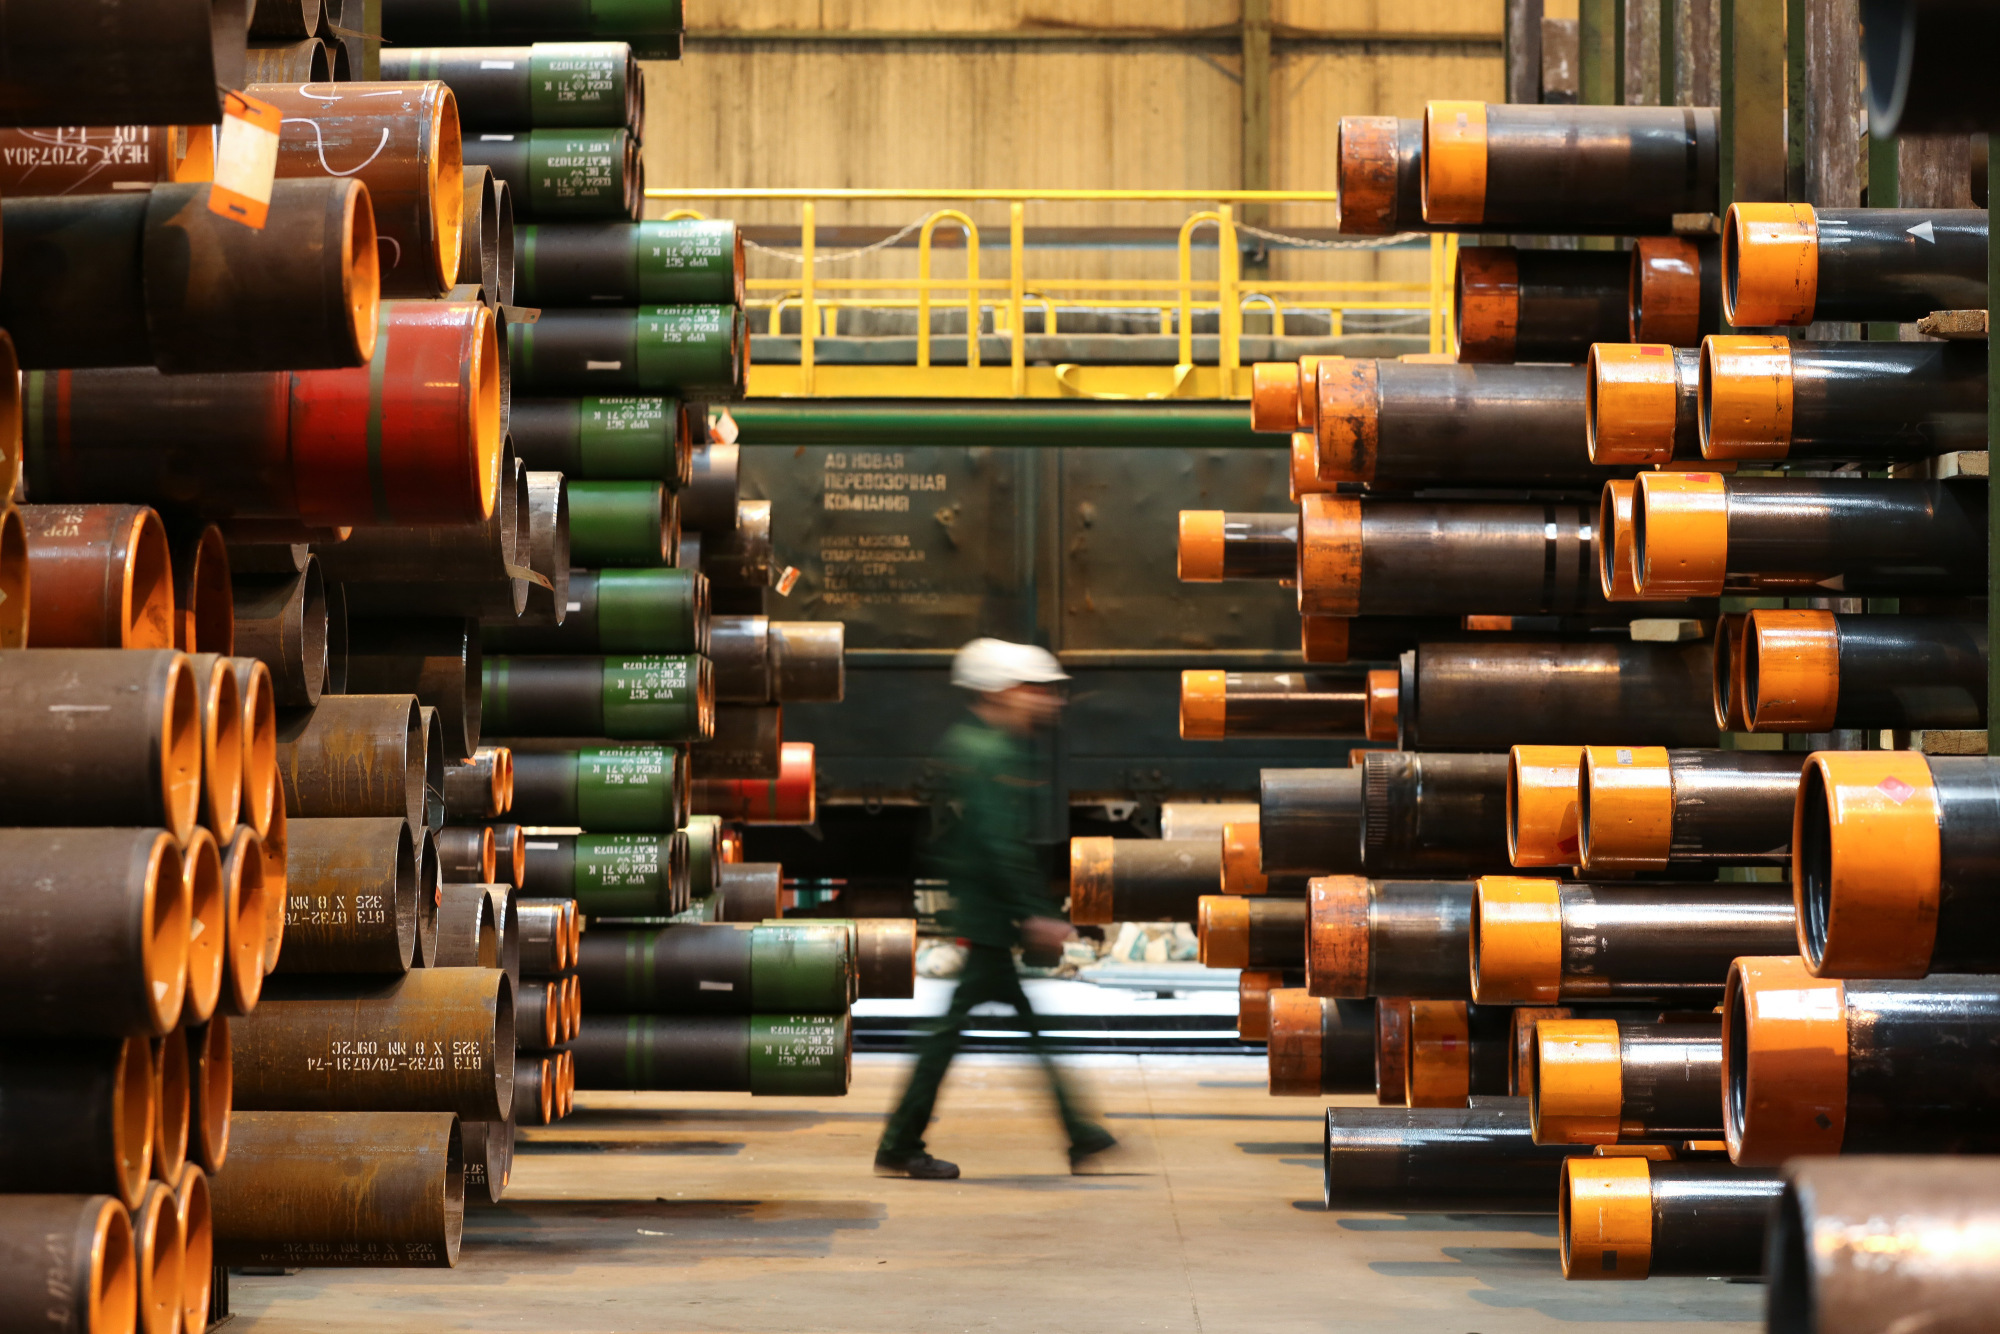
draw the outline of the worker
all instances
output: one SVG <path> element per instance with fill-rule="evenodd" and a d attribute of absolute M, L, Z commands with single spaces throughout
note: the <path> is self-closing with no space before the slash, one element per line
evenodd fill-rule
<path fill-rule="evenodd" d="M 939 868 L 949 883 L 952 903 L 947 924 L 966 944 L 966 960 L 947 1012 L 918 1046 L 918 1059 L 899 1104 L 888 1120 L 874 1161 L 877 1174 L 935 1180 L 958 1178 L 959 1168 L 926 1152 L 924 1137 L 938 1092 L 975 1006 L 992 1000 L 1008 1004 L 1020 1015 L 1049 1081 L 1069 1142 L 1070 1171 L 1081 1174 L 1102 1169 L 1117 1141 L 1084 1115 L 1050 1055 L 1017 971 L 1013 950 L 1018 943 L 1036 954 L 1056 950 L 1074 934 L 1049 900 L 1027 841 L 1032 822 L 1034 775 L 1027 740 L 1039 728 L 1052 726 L 1066 703 L 1060 687 L 1068 678 L 1053 655 L 1040 647 L 984 638 L 963 645 L 953 661 L 952 683 L 973 693 L 971 717 L 954 725 L 944 739 L 940 761 L 950 787 L 951 822 L 938 841 Z"/>

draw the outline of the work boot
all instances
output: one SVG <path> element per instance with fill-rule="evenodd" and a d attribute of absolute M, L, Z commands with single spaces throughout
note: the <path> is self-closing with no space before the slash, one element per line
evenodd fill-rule
<path fill-rule="evenodd" d="M 935 1157 L 927 1153 L 901 1154 L 878 1152 L 874 1161 L 874 1173 L 879 1176 L 898 1176 L 921 1180 L 941 1180 L 958 1179 L 961 1169 L 955 1164 Z"/>

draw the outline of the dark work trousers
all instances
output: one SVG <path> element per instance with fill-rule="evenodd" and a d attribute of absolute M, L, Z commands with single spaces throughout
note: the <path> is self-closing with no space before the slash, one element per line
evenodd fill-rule
<path fill-rule="evenodd" d="M 1014 1007 L 1029 1031 L 1029 1046 L 1042 1063 L 1073 1153 L 1093 1151 L 1112 1142 L 1108 1132 L 1082 1115 L 1040 1033 L 1039 1022 L 1021 984 L 1011 950 L 972 944 L 948 1011 L 918 1046 L 919 1058 L 899 1104 L 887 1122 L 878 1151 L 885 1155 L 906 1156 L 924 1152 L 924 1132 L 931 1118 L 941 1084 L 962 1043 L 964 1030 L 972 1024 L 971 1009 L 984 1002 L 997 1001 Z"/>

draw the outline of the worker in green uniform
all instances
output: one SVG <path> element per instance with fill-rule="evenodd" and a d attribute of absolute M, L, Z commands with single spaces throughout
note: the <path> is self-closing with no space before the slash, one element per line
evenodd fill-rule
<path fill-rule="evenodd" d="M 991 1000 L 1008 1004 L 1020 1015 L 1049 1080 L 1069 1142 L 1071 1171 L 1085 1173 L 1102 1164 L 1117 1141 L 1104 1129 L 1084 1116 L 1047 1049 L 1017 971 L 1013 950 L 1018 943 L 1038 952 L 1058 947 L 1074 933 L 1048 900 L 1028 845 L 1035 778 L 1027 739 L 1036 729 L 1053 724 L 1065 702 L 1058 686 L 1068 678 L 1052 654 L 1035 646 L 981 638 L 964 646 L 954 659 L 952 683 L 973 693 L 972 718 L 954 725 L 944 740 L 941 761 L 950 785 L 954 821 L 940 840 L 939 863 L 953 896 L 949 925 L 966 944 L 966 961 L 946 1015 L 918 1047 L 918 1060 L 898 1106 L 888 1120 L 875 1157 L 876 1173 L 924 1179 L 957 1179 L 960 1168 L 926 1153 L 924 1138 L 938 1092 L 975 1006 Z"/>

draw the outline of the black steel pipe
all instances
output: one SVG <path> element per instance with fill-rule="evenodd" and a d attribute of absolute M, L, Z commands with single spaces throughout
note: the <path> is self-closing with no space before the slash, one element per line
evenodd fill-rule
<path fill-rule="evenodd" d="M 1331 998 L 1414 997 L 1443 1000 L 1470 1000 L 1471 992 L 1467 957 L 1474 887 L 1466 881 L 1399 881 L 1330 876 L 1313 879 L 1308 893 L 1306 988 L 1312 995 Z"/>
<path fill-rule="evenodd" d="M 1328 1108 L 1323 1146 L 1324 1203 L 1327 1210 L 1411 1213 L 1496 1213 L 1545 1215 L 1555 1211 L 1561 1166 L 1576 1147 L 1534 1144 L 1524 1099 L 1487 1098 L 1472 1108 Z"/>
<path fill-rule="evenodd" d="M 287 813 L 297 818 L 401 817 L 413 827 L 426 826 L 426 792 L 443 786 L 443 758 L 431 751 L 416 697 L 405 694 L 325 696 L 315 708 L 280 715 L 279 766 Z"/>
<path fill-rule="evenodd" d="M 1885 140 L 1901 134 L 1949 134 L 2000 130 L 2000 106 L 1982 75 L 1986 67 L 1980 54 L 2000 43 L 2000 17 L 1978 0 L 1861 0 L 1862 54 L 1872 135 Z"/>
<path fill-rule="evenodd" d="M 1323 358 L 1315 374 L 1317 479 L 1322 483 L 1356 482 L 1387 488 L 1470 486 L 1596 487 L 1603 475 L 1592 467 L 1585 445 L 1585 377 L 1580 367 L 1559 365 L 1505 366 L 1442 365 L 1379 360 Z"/>
<path fill-rule="evenodd" d="M 1197 670 L 1183 671 L 1180 706 L 1180 735 L 1186 739 L 1221 739 L 1231 737 L 1346 737 L 1359 739 L 1365 736 L 1366 668 L 1353 668 L 1337 671 L 1301 672 L 1241 672 Z"/>
<path fill-rule="evenodd" d="M 1581 363 L 1593 343 L 1621 341 L 1629 333 L 1631 260 L 1619 251 L 1531 250 L 1505 246 L 1464 246 L 1458 250 L 1453 311 L 1460 363 Z"/>
<path fill-rule="evenodd" d="M 1668 1016 L 1657 1018 L 1576 1018 L 1539 1021 L 1530 1047 L 1526 1087 L 1537 1142 L 1605 1145 L 1636 1140 L 1719 1140 L 1722 1135 L 1722 1036 L 1719 1016 Z"/>
<path fill-rule="evenodd" d="M 512 402 L 511 429 L 515 449 L 531 469 L 559 471 L 578 480 L 661 480 L 679 491 L 691 481 L 694 447 L 682 427 L 684 418 L 679 400 L 661 397 L 630 396 L 570 398 L 517 398 Z"/>
<path fill-rule="evenodd" d="M 1402 656 L 1398 715 L 1403 749 L 1499 751 L 1515 744 L 1585 744 L 1612 734 L 1636 743 L 1686 747 L 1713 746 L 1717 732 L 1712 714 L 1712 665 L 1707 644 L 1599 643 L 1595 644 L 1424 645 Z"/>
<path fill-rule="evenodd" d="M 1413 999 L 1397 1003 L 1397 1008 L 1407 1007 L 1401 1035 L 1405 1104 L 1412 1107 L 1464 1107 L 1475 1097 L 1505 1095 L 1511 1083 L 1513 1059 L 1513 1009 L 1505 1006 L 1483 1005 L 1453 1000 Z M 1379 1061 L 1380 1065 L 1393 1066 L 1394 1060 Z"/>
<path fill-rule="evenodd" d="M 153 1131 L 156 1119 L 155 1068 L 148 1039 L 102 1037 L 51 1041 L 17 1037 L 0 1046 L 0 1187 L 6 1194 L 103 1192 L 135 1206 L 153 1169 Z M 186 1045 L 176 1033 L 166 1040 Z"/>
<path fill-rule="evenodd" d="M 579 912 L 593 918 L 663 918 L 685 910 L 690 900 L 689 839 L 686 830 L 667 834 L 624 834 L 536 835 L 525 840 L 526 866 L 521 888 L 529 896 L 576 898 Z"/>
<path fill-rule="evenodd" d="M 123 0 L 95 14 L 91 23 L 80 27 L 74 6 L 63 0 L 22 0 L 10 5 L 0 25 L 0 47 L 7 51 L 7 77 L 0 98 L 0 123 L 11 126 L 118 125 L 216 125 L 222 117 L 222 90 L 242 87 L 249 12 L 245 0 L 193 5 L 166 0 Z"/>
<path fill-rule="evenodd" d="M 684 404 L 684 427 L 691 435 L 700 434 L 690 456 L 690 478 L 681 491 L 683 527 L 689 532 L 718 535 L 737 526 L 740 516 L 739 477 L 740 452 L 738 445 L 707 440 L 707 408 L 700 404 Z"/>
<path fill-rule="evenodd" d="M 1711 460 L 1917 460 L 1948 452 L 1987 448 L 1987 362 L 1978 344 L 1969 342 L 1902 342 L 1806 343 L 1759 335 L 1710 337 L 1701 349 L 1699 403 L 1703 455 Z"/>
<path fill-rule="evenodd" d="M 1728 477 L 1719 473 L 1655 473 L 1639 476 L 1632 521 L 1634 568 L 1643 598 L 1714 597 L 1728 582 L 1747 589 L 1839 589 L 1842 596 L 1983 593 L 1986 587 L 1987 515 L 1986 482 L 1974 478 L 1933 481 L 1884 479 L 1828 480 Z"/>
<path fill-rule="evenodd" d="M 1127 921 L 1196 921 L 1200 898 L 1218 893 L 1221 880 L 1221 839 L 1213 838 L 1174 840 L 1091 837 L 1070 840 L 1070 920 L 1076 923 L 1101 925 Z"/>
<path fill-rule="evenodd" d="M 616 1013 L 681 1014 L 846 1014 L 854 987 L 854 966 L 849 933 L 844 924 L 800 923 L 692 923 L 647 930 L 594 930 L 582 936 L 575 973 L 593 1008 Z"/>
<path fill-rule="evenodd" d="M 1507 755 L 1455 755 L 1372 750 L 1361 755 L 1362 803 L 1358 872 L 1372 876 L 1418 876 L 1503 869 L 1509 865 L 1506 828 Z"/>
<path fill-rule="evenodd" d="M 1878 321 L 1913 322 L 1934 311 L 1984 308 L 1988 300 L 1988 215 L 1984 209 L 1817 209 L 1811 204 L 1739 203 L 1731 205 L 1720 242 L 1728 317 L 1737 326 L 1802 326 L 1818 321 Z"/>
<path fill-rule="evenodd" d="M 1843 615 L 1823 611 L 1759 609 L 1749 614 L 1737 667 L 1742 679 L 1736 684 L 1749 730 L 1773 732 L 1822 732 L 1834 729 L 1978 729 L 1986 726 L 1988 629 L 1984 621 L 1960 617 Z"/>
<path fill-rule="evenodd" d="M 716 676 L 709 658 L 691 655 L 647 655 L 626 657 L 494 657 L 484 660 L 482 689 L 486 723 L 496 735 L 515 737 L 563 737 L 695 743 L 714 735 Z"/>
<path fill-rule="evenodd" d="M 711 625 L 707 576 L 694 569 L 575 570 L 569 575 L 567 615 L 559 626 L 531 626 L 500 617 L 483 627 L 483 646 L 496 653 L 586 654 L 613 653 L 709 653 Z"/>
<path fill-rule="evenodd" d="M 515 751 L 515 820 L 528 825 L 579 826 L 597 832 L 655 832 L 679 828 L 687 820 L 687 749 L 634 744 L 545 752 Z"/>
<path fill-rule="evenodd" d="M 579 1088 L 669 1091 L 722 1091 L 784 1096 L 838 1096 L 847 1092 L 851 1067 L 852 1030 L 847 1015 L 678 1015 L 674 1016 L 586 1014 L 573 1047 Z"/>
<path fill-rule="evenodd" d="M 1307 905 L 1306 900 L 1209 894 L 1198 899 L 1195 922 L 1201 963 L 1214 968 L 1302 968 L 1306 960 Z"/>
<path fill-rule="evenodd" d="M 1181 511 L 1179 516 L 1178 573 L 1181 581 L 1208 582 L 1231 580 L 1286 580 L 1296 578 L 1299 516 L 1295 513 L 1228 513 L 1220 511 Z"/>
<path fill-rule="evenodd" d="M 549 223 L 521 227 L 517 244 L 517 283 L 523 305 L 567 307 L 670 305 L 741 305 L 744 298 L 744 251 L 737 223 L 726 220 L 682 219 L 633 222 Z"/>
<path fill-rule="evenodd" d="M 481 637 L 477 622 L 456 617 L 380 619 L 353 617 L 348 625 L 348 692 L 360 694 L 413 693 L 421 704 L 438 709 L 445 745 L 444 763 L 453 766 L 469 758 L 479 746 L 482 717 Z"/>
<path fill-rule="evenodd" d="M 638 134 L 640 69 L 629 45 L 621 42 L 537 42 L 531 45 L 424 47 L 385 46 L 381 53 L 381 79 L 395 82 L 437 80 L 449 85 L 456 96 L 462 128 L 475 131 L 504 131 L 530 128 L 624 126 Z"/>
<path fill-rule="evenodd" d="M 1763 1272 L 1767 1225 L 1784 1186 L 1783 1177 L 1712 1162 L 1654 1161 L 1642 1156 L 1596 1157 L 1578 1155 L 1565 1160 L 1560 1186 L 1559 1229 L 1564 1277 L 1575 1280 L 1663 1277 L 1755 1278 Z"/>
<path fill-rule="evenodd" d="M 1578 864 L 1590 872 L 1658 871 L 1672 864 L 1790 864 L 1792 824 L 1804 754 L 1796 752 L 1671 750 L 1661 747 L 1585 746 L 1578 784 Z"/>
<path fill-rule="evenodd" d="M 508 189 L 516 219 L 527 221 L 634 219 L 640 211 L 645 183 L 638 136 L 622 128 L 533 129 L 504 133 L 480 133 L 463 141 L 465 164 L 486 166 Z"/>
<path fill-rule="evenodd" d="M 1716 108 L 1556 105 L 1512 105 L 1436 100 L 1427 105 L 1424 119 L 1423 200 L 1425 221 L 1434 224 L 1482 224 L 1486 230 L 1628 235 L 1672 233 L 1676 214 L 1718 212 L 1719 114 Z"/>
<path fill-rule="evenodd" d="M 1469 940 L 1473 996 L 1488 1003 L 1548 1004 L 1570 999 L 1646 1000 L 1685 1006 L 1709 1005 L 1719 1001 L 1732 958 L 1792 948 L 1796 927 L 1789 887 L 1745 884 L 1566 884 L 1550 879 L 1489 875 L 1477 882 Z"/>
<path fill-rule="evenodd" d="M 42 1329 L 54 1334 L 95 1334 L 99 1331 L 134 1331 L 138 1283 L 134 1237 L 129 1213 L 121 1200 L 109 1195 L 0 1195 L 0 1324 L 11 1329 Z"/>
<path fill-rule="evenodd" d="M 1362 834 L 1363 787 L 1361 770 L 1352 767 L 1344 769 L 1261 769 L 1259 776 L 1259 837 L 1262 871 L 1267 875 L 1327 875 L 1351 869 L 1358 860 Z"/>

